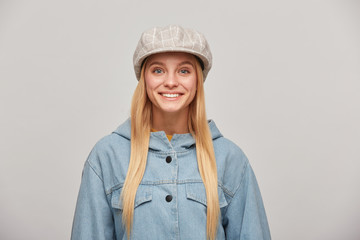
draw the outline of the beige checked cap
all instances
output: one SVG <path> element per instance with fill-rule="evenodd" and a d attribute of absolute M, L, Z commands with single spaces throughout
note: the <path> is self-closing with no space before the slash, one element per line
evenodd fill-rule
<path fill-rule="evenodd" d="M 198 57 L 202 61 L 203 67 L 203 72 L 204 82 L 212 64 L 212 55 L 207 41 L 201 33 L 191 29 L 187 29 L 177 25 L 170 25 L 165 27 L 155 27 L 144 32 L 143 32 L 139 41 L 133 57 L 133 61 L 135 73 L 138 80 L 140 79 L 140 74 L 143 61 L 149 56 L 156 53 L 167 52 L 183 52 L 190 53 Z"/>

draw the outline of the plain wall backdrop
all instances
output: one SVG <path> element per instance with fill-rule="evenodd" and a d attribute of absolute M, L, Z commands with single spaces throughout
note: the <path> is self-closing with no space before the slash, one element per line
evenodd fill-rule
<path fill-rule="evenodd" d="M 8 240 L 69 239 L 74 211 L 84 163 L 91 149 L 100 138 L 110 133 L 129 116 L 131 97 L 137 83 L 132 66 L 132 56 L 141 33 L 150 27 L 177 24 L 196 29 L 206 35 L 213 53 L 214 62 L 205 84 L 208 118 L 214 119 L 223 135 L 237 143 L 247 155 L 255 171 L 261 190 L 273 238 L 277 240 L 360 240 L 360 234 L 360 47 L 360 2 L 355 0 L 293 1 L 280 0 L 236 1 L 185 0 L 181 1 L 157 0 L 148 1 L 40 0 L 0 0 L 0 239 Z"/>

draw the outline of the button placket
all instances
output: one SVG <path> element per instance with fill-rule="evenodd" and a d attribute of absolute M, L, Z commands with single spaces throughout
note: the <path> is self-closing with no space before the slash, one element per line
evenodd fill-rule
<path fill-rule="evenodd" d="M 166 156 L 165 160 L 167 164 L 168 164 L 172 163 L 173 159 L 173 157 L 171 153 L 170 155 Z M 169 194 L 165 196 L 165 201 L 169 203 L 172 202 L 173 198 L 174 197 L 170 194 Z M 177 175 L 177 173 L 176 169 L 172 169 L 173 174 Z"/>

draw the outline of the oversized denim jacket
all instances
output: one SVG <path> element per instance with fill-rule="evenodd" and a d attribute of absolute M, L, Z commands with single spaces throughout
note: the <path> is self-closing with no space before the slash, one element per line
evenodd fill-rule
<path fill-rule="evenodd" d="M 170 142 L 164 132 L 151 132 L 148 157 L 145 173 L 136 193 L 133 228 L 130 239 L 142 240 L 147 239 L 174 239 L 197 240 L 206 239 L 206 192 L 197 167 L 195 142 L 191 134 L 175 134 Z M 130 120 L 127 120 L 112 133 L 98 141 L 90 153 L 84 166 L 81 184 L 76 207 L 72 230 L 71 240 L 105 240 L 113 239 L 122 240 L 127 239 L 127 235 L 122 224 L 122 204 L 120 196 L 128 168 L 130 153 Z M 267 220 L 259 188 L 251 166 L 241 149 L 232 142 L 222 136 L 214 122 L 210 120 L 209 125 L 212 135 L 217 165 L 218 183 L 218 193 L 221 213 L 218 224 L 217 239 L 266 240 L 271 239 Z"/>

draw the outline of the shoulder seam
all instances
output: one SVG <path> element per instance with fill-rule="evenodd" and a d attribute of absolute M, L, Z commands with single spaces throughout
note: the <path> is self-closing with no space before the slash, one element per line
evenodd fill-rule
<path fill-rule="evenodd" d="M 130 141 L 131 139 L 128 138 L 115 131 L 112 131 L 114 132 L 110 132 L 112 133 L 107 136 L 111 136 L 113 134 L 116 136 L 118 136 L 122 138 Z"/>
<path fill-rule="evenodd" d="M 240 188 L 244 180 L 246 174 L 245 173 L 246 170 L 249 166 L 249 162 L 247 161 L 243 168 L 242 173 L 242 178 L 239 184 L 236 188 L 236 190 L 235 190 L 231 199 L 228 204 L 228 207 L 231 203 L 233 198 L 236 194 Z M 226 210 L 225 215 L 227 211 L 228 210 Z"/>
<path fill-rule="evenodd" d="M 100 175 L 99 175 L 91 164 L 89 160 L 86 161 L 86 162 L 89 166 L 90 168 L 101 181 L 104 182 Z"/>
<path fill-rule="evenodd" d="M 234 193 L 233 193 L 228 189 L 220 182 L 218 180 L 218 187 L 219 185 L 224 192 L 226 194 L 232 198 L 234 195 Z"/>

